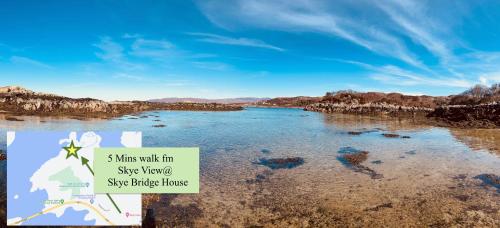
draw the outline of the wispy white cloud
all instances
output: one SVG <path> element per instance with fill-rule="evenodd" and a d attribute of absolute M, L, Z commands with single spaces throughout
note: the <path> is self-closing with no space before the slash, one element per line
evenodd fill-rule
<path fill-rule="evenodd" d="M 31 59 L 31 58 L 20 56 L 11 56 L 10 59 L 11 62 L 15 64 L 32 66 L 42 68 L 49 69 L 53 69 L 53 67 L 49 65 L 36 60 Z"/>
<path fill-rule="evenodd" d="M 139 38 L 134 41 L 132 45 L 130 54 L 134 56 L 141 57 L 153 58 L 154 59 L 161 60 L 172 56 L 174 49 L 174 45 L 168 41 L 162 40 L 155 40 Z"/>
<path fill-rule="evenodd" d="M 102 51 L 95 53 L 97 54 L 95 55 L 104 60 L 115 61 L 121 61 L 124 57 L 124 52 L 123 54 L 124 48 L 118 43 L 114 42 L 111 38 L 111 37 L 106 36 L 100 38 L 100 42 L 93 45 L 96 47 L 100 49 Z"/>
<path fill-rule="evenodd" d="M 113 77 L 115 79 L 125 79 L 137 81 L 141 81 L 145 80 L 145 78 L 141 76 L 133 75 L 125 73 L 116 73 L 118 74 L 114 74 Z"/>
<path fill-rule="evenodd" d="M 261 28 L 294 32 L 314 32 L 339 37 L 381 55 L 394 57 L 414 66 L 423 67 L 423 64 L 406 47 L 401 39 L 363 20 L 358 20 L 341 15 L 336 9 L 348 8 L 349 1 L 336 1 L 333 7 L 326 1 L 310 1 L 296 0 L 266 1 L 262 0 L 250 1 L 239 0 L 230 2 L 209 0 L 199 2 L 200 7 L 209 20 L 222 27 L 230 29 L 234 26 L 243 25 Z M 370 4 L 361 4 L 359 5 L 367 8 Z"/>
<path fill-rule="evenodd" d="M 433 85 L 446 85 L 464 87 L 472 83 L 490 83 L 495 80 L 495 72 L 500 72 L 500 58 L 498 53 L 478 50 L 471 47 L 457 32 L 470 7 L 470 2 L 456 1 L 443 3 L 439 1 L 385 0 L 376 1 L 362 0 L 357 1 L 343 0 L 332 1 L 322 0 L 313 1 L 299 0 L 279 0 L 275 1 L 259 0 L 236 0 L 232 1 L 216 0 L 198 1 L 199 7 L 204 14 L 213 24 L 230 31 L 235 31 L 245 27 L 278 31 L 283 31 L 296 34 L 307 32 L 316 33 L 341 39 L 364 48 L 377 55 L 389 57 L 401 61 L 400 68 L 406 71 L 403 75 L 399 71 L 399 76 L 409 76 L 406 72 L 420 77 L 411 79 L 407 77 L 403 83 L 410 85 L 423 85 L 426 81 Z M 393 74 L 380 74 L 379 69 L 370 69 L 373 74 L 373 79 L 386 82 L 395 82 Z"/>
<path fill-rule="evenodd" d="M 437 57 L 446 63 L 447 62 L 453 61 L 454 55 L 446 43 L 452 43 L 448 40 L 447 42 L 437 35 L 438 33 L 433 25 L 434 21 L 429 20 L 429 16 L 424 12 L 429 9 L 427 7 L 422 1 L 401 1 L 392 0 L 388 1 L 381 1 L 376 4 L 378 8 L 379 8 L 388 15 L 391 20 L 404 31 L 403 34 L 410 38 L 416 43 L 421 45 Z M 439 28 L 445 27 L 443 26 Z"/>
<path fill-rule="evenodd" d="M 384 83 L 403 86 L 413 86 L 417 85 L 447 87 L 451 87 L 468 88 L 475 84 L 468 80 L 444 76 L 434 77 L 430 77 L 403 69 L 396 66 L 390 65 L 379 67 L 371 67 L 374 72 L 370 77 L 375 80 L 380 81 Z"/>
<path fill-rule="evenodd" d="M 201 59 L 212 58 L 218 57 L 219 56 L 215 54 L 203 53 L 195 53 L 197 54 L 193 54 L 189 55 L 189 58 L 197 59 Z"/>
<path fill-rule="evenodd" d="M 228 70 L 232 68 L 231 65 L 221 62 L 192 62 L 193 66 L 197 67 L 197 68 L 209 70 L 218 71 L 223 71 Z"/>
<path fill-rule="evenodd" d="M 418 85 L 423 86 L 448 87 L 469 88 L 474 85 L 474 84 L 467 80 L 463 79 L 434 78 L 425 77 L 420 75 L 416 76 L 412 74 L 406 74 L 409 72 L 405 72 L 402 74 L 397 74 L 385 72 L 381 73 L 374 73 L 370 75 L 370 78 L 381 82 L 387 84 L 402 86 L 414 86 Z"/>
<path fill-rule="evenodd" d="M 169 87 L 184 87 L 192 84 L 190 84 L 190 83 L 184 80 L 182 81 L 174 81 L 163 83 L 164 86 Z"/>
<path fill-rule="evenodd" d="M 413 86 L 420 85 L 442 87 L 449 87 L 468 88 L 474 85 L 474 82 L 466 79 L 456 78 L 452 76 L 435 76 L 431 77 L 427 75 L 404 69 L 393 65 L 389 65 L 377 66 L 362 62 L 356 61 L 345 60 L 337 59 L 324 59 L 330 61 L 337 61 L 346 63 L 356 65 L 369 70 L 368 76 L 372 79 L 383 83 L 388 84 L 402 86 Z"/>
<path fill-rule="evenodd" d="M 133 33 L 134 34 L 128 33 L 126 33 L 122 35 L 122 38 L 127 39 L 133 39 L 142 38 L 143 36 L 141 34 Z"/>
<path fill-rule="evenodd" d="M 479 78 L 480 83 L 484 85 L 490 85 L 496 83 L 500 83 L 500 71 L 496 72 L 492 72 L 480 75 Z"/>
<path fill-rule="evenodd" d="M 193 36 L 201 37 L 200 38 L 196 40 L 204 42 L 220 44 L 229 45 L 242 46 L 253 47 L 269 49 L 277 51 L 285 51 L 285 49 L 269 44 L 261 40 L 246 38 L 236 38 L 214 34 L 206 33 L 186 33 Z"/>
<path fill-rule="evenodd" d="M 111 63 L 117 67 L 122 69 L 133 70 L 143 69 L 145 67 L 141 64 L 129 61 L 125 54 L 124 49 L 122 45 L 116 42 L 110 37 L 105 36 L 100 38 L 100 41 L 93 46 L 97 47 L 100 51 L 95 53 L 97 57 L 107 62 Z"/>
<path fill-rule="evenodd" d="M 124 73 L 123 72 L 119 72 L 111 76 L 115 79 L 124 80 L 134 81 L 138 83 L 146 83 L 151 84 L 162 85 L 168 87 L 181 87 L 191 85 L 191 82 L 188 80 L 182 80 L 172 79 L 172 77 L 167 75 L 163 76 L 164 75 L 157 75 L 154 77 L 149 77 L 141 75 Z"/>

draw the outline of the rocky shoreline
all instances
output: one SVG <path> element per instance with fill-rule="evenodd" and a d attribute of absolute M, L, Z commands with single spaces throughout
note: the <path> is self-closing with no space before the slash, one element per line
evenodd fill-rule
<path fill-rule="evenodd" d="M 496 103 L 475 105 L 448 105 L 431 108 L 400 106 L 388 104 L 364 104 L 352 105 L 341 103 L 316 103 L 303 108 L 306 111 L 310 111 L 326 113 L 337 113 L 363 115 L 385 116 L 409 118 L 418 118 L 423 121 L 429 122 L 435 125 L 448 127 L 469 128 L 486 128 L 488 129 L 500 127 L 500 103 Z"/>
<path fill-rule="evenodd" d="M 328 113 L 358 114 L 369 115 L 386 115 L 391 116 L 404 117 L 425 116 L 435 110 L 431 108 L 420 107 L 400 106 L 386 103 L 370 104 L 356 104 L 334 103 L 316 103 L 304 107 L 304 111 L 310 111 Z"/>
<path fill-rule="evenodd" d="M 496 128 L 500 127 L 500 102 L 489 103 L 491 104 L 467 105 L 454 105 L 442 106 L 438 107 L 432 112 L 427 115 L 427 117 L 434 119 L 449 126 L 464 128 Z"/>
<path fill-rule="evenodd" d="M 308 111 L 328 113 L 340 113 L 347 114 L 384 116 L 408 118 L 416 118 L 440 126 L 467 128 L 500 128 L 500 86 L 494 85 L 490 88 L 477 86 L 461 94 L 444 97 L 420 96 L 413 96 L 396 93 L 387 93 L 369 92 L 363 93 L 351 91 L 328 92 L 324 97 L 281 97 L 253 103 L 249 106 L 268 107 L 298 107 Z M 77 99 L 59 96 L 51 94 L 38 93 L 19 87 L 9 86 L 11 87 L 0 87 L 0 113 L 6 114 L 9 121 L 17 121 L 16 116 L 26 115 L 47 116 L 59 116 L 79 118 L 110 118 L 147 111 L 158 110 L 207 111 L 236 111 L 243 110 L 242 105 L 232 104 L 208 103 L 168 103 L 145 101 L 108 102 L 90 98 L 81 98 Z"/>
<path fill-rule="evenodd" d="M 388 93 L 390 94 L 372 92 L 362 93 L 351 91 L 344 91 L 328 93 L 318 102 L 306 105 L 303 109 L 309 111 L 328 113 L 337 113 L 363 115 L 387 116 L 409 118 L 414 118 L 440 126 L 467 128 L 500 128 L 500 90 L 498 85 L 493 85 L 492 88 L 477 86 L 461 94 L 444 97 L 418 96 L 412 96 L 395 93 Z"/>
<path fill-rule="evenodd" d="M 161 103 L 142 101 L 110 102 L 88 98 L 71 98 L 49 94 L 38 93 L 19 87 L 2 87 L 0 90 L 0 112 L 5 114 L 17 116 L 24 115 L 49 116 L 63 116 L 93 118 L 109 118 L 146 111 L 157 110 L 171 110 L 194 111 L 238 111 L 243 109 L 241 106 L 233 105 L 210 103 Z"/>

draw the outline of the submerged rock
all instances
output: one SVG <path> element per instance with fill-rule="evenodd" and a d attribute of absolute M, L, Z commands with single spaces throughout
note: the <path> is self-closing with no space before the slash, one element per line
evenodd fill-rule
<path fill-rule="evenodd" d="M 5 120 L 10 121 L 24 121 L 24 120 L 16 118 L 17 117 L 13 117 L 9 116 L 10 117 L 6 117 Z"/>
<path fill-rule="evenodd" d="M 174 199 L 179 196 L 175 194 L 159 194 L 159 200 L 151 204 L 147 209 L 145 218 L 143 218 L 143 227 L 164 227 L 164 224 L 168 224 L 168 227 L 195 227 L 195 221 L 199 218 L 203 216 L 203 210 L 199 207 L 197 203 L 175 204 Z"/>
<path fill-rule="evenodd" d="M 454 180 L 462 181 L 466 179 L 467 177 L 467 175 L 465 174 L 460 174 L 453 177 Z"/>
<path fill-rule="evenodd" d="M 256 180 L 261 181 L 266 179 L 266 175 L 265 177 L 263 174 L 260 174 L 256 175 Z"/>
<path fill-rule="evenodd" d="M 360 130 L 352 131 L 348 131 L 347 134 L 352 135 L 359 135 L 367 133 L 371 133 L 380 131 L 381 130 L 377 128 L 371 129 L 363 128 Z"/>
<path fill-rule="evenodd" d="M 251 184 L 260 183 L 266 180 L 267 178 L 268 177 L 264 174 L 257 174 L 255 178 L 256 179 L 247 179 L 246 182 L 247 184 Z"/>
<path fill-rule="evenodd" d="M 412 137 L 409 136 L 400 136 L 399 134 L 389 133 L 383 133 L 382 135 L 387 138 L 399 138 L 408 139 Z"/>
<path fill-rule="evenodd" d="M 416 150 L 413 150 L 405 152 L 405 154 L 411 155 L 415 155 L 416 154 Z"/>
<path fill-rule="evenodd" d="M 471 197 L 467 195 L 455 195 L 454 197 L 458 200 L 464 202 L 468 201 Z"/>
<path fill-rule="evenodd" d="M 393 205 L 390 201 L 389 203 L 385 203 L 380 205 L 378 205 L 374 207 L 365 209 L 365 211 L 378 211 L 385 208 L 393 208 Z"/>
<path fill-rule="evenodd" d="M 372 169 L 366 166 L 360 164 L 367 160 L 369 152 L 367 151 L 363 151 L 350 147 L 344 147 L 339 150 L 339 153 L 342 155 L 337 157 L 338 160 L 343 164 L 354 171 L 357 172 L 363 173 L 368 175 L 373 179 L 379 179 L 383 178 L 383 175 L 378 173 Z"/>
<path fill-rule="evenodd" d="M 342 154 L 349 153 L 356 153 L 362 151 L 352 147 L 341 147 L 338 152 L 338 153 Z"/>
<path fill-rule="evenodd" d="M 262 149 L 261 152 L 267 154 L 271 152 L 271 150 L 267 149 Z"/>
<path fill-rule="evenodd" d="M 481 174 L 474 177 L 476 179 L 478 179 L 482 181 L 484 185 L 491 186 L 497 188 L 500 192 L 500 176 L 493 174 Z"/>
<path fill-rule="evenodd" d="M 400 136 L 401 135 L 390 133 L 383 133 L 382 135 L 387 138 L 399 138 Z"/>
<path fill-rule="evenodd" d="M 272 169 L 289 169 L 294 168 L 303 164 L 304 164 L 304 159 L 300 157 L 293 157 L 289 158 L 276 158 L 270 159 L 262 158 L 258 160 L 260 161 L 255 164 L 257 164 L 266 166 Z"/>
<path fill-rule="evenodd" d="M 345 154 L 341 157 L 347 162 L 352 165 L 358 165 L 367 160 L 369 152 L 365 151 L 361 151 L 353 154 Z"/>
<path fill-rule="evenodd" d="M 142 226 L 145 227 L 156 227 L 156 223 L 155 219 L 154 210 L 150 208 L 148 209 L 147 209 L 145 218 L 142 221 Z"/>

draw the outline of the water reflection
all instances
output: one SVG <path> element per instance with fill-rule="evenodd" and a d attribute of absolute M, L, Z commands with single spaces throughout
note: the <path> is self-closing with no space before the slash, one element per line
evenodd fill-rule
<path fill-rule="evenodd" d="M 450 129 L 451 134 L 458 140 L 463 143 L 467 145 L 471 148 L 475 150 L 483 150 L 491 152 L 500 155 L 500 129 Z"/>

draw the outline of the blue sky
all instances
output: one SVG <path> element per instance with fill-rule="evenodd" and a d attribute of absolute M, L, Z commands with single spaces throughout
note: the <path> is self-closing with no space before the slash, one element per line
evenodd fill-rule
<path fill-rule="evenodd" d="M 349 89 L 364 91 L 400 92 L 408 94 L 446 95 L 458 93 L 475 84 L 491 84 L 500 81 L 500 1 L 363 1 L 250 0 L 160 1 L 111 1 L 107 0 L 89 1 L 19 1 L 0 2 L 0 85 L 19 85 L 38 91 L 54 93 L 74 97 L 93 97 L 108 100 L 122 100 L 170 97 L 202 97 L 206 98 L 295 96 L 302 95 L 318 96 L 332 90 Z"/>

